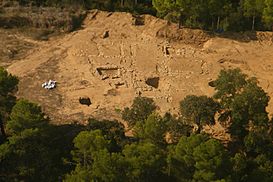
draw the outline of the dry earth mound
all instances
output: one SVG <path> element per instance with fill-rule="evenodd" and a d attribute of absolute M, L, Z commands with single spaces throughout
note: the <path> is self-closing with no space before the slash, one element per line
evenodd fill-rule
<path fill-rule="evenodd" d="M 11 73 L 19 76 L 21 80 L 18 95 L 36 102 L 40 103 L 53 120 L 57 122 L 68 122 L 72 120 L 83 120 L 90 116 L 108 119 L 119 118 L 118 110 L 130 105 L 135 96 L 141 95 L 154 98 L 161 112 L 169 111 L 174 113 L 178 113 L 179 103 L 186 95 L 192 94 L 201 95 L 212 95 L 214 92 L 213 88 L 209 87 L 208 82 L 216 78 L 220 70 L 226 68 L 241 68 L 245 73 L 258 78 L 262 87 L 272 96 L 273 92 L 273 87 L 271 83 L 273 79 L 273 60 L 272 33 L 257 33 L 257 40 L 242 41 L 212 36 L 199 30 L 177 29 L 177 25 L 169 24 L 165 21 L 148 15 L 140 16 L 133 16 L 127 13 L 112 13 L 97 11 L 90 11 L 87 16 L 81 30 L 68 34 L 62 38 L 49 40 L 40 44 L 35 52 L 11 65 L 8 69 Z M 57 81 L 57 89 L 47 90 L 41 87 L 41 84 L 50 79 Z M 273 108 L 272 101 L 268 109 L 272 114 Z"/>

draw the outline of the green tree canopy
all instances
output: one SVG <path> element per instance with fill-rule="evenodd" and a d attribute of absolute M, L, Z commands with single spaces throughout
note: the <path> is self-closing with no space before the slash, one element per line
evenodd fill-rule
<path fill-rule="evenodd" d="M 244 15 L 247 17 L 251 17 L 252 19 L 252 30 L 255 30 L 255 23 L 256 17 L 261 17 L 263 13 L 264 9 L 264 0 L 243 0 L 242 3 L 243 8 L 244 12 Z"/>
<path fill-rule="evenodd" d="M 0 67 L 0 95 L 3 96 L 7 96 L 7 95 L 12 93 L 16 90 L 18 82 L 19 82 L 18 78 L 8 73 L 4 68 Z"/>
<path fill-rule="evenodd" d="M 4 139 L 6 137 L 5 126 L 4 128 L 4 123 L 8 117 L 9 113 L 10 113 L 12 108 L 15 104 L 16 100 L 16 97 L 13 95 L 17 88 L 17 85 L 19 81 L 17 77 L 13 76 L 7 72 L 4 68 L 0 67 L 0 121 L 1 135 Z M 0 136 L 0 140 L 1 142 L 1 138 Z"/>
<path fill-rule="evenodd" d="M 249 157 L 244 154 L 240 153 L 236 153 L 234 157 L 231 159 L 233 168 L 231 173 L 232 179 L 232 181 L 239 182 L 250 182 L 261 181 L 268 182 L 272 181 L 273 177 L 273 164 L 272 159 L 271 159 L 267 156 L 263 154 L 261 154 L 254 158 Z"/>
<path fill-rule="evenodd" d="M 208 181 L 225 180 L 229 178 L 229 171 L 230 167 L 228 155 L 222 144 L 218 141 L 214 139 L 211 139 L 201 144 L 194 149 L 193 155 L 195 162 L 196 160 L 195 166 L 195 170 L 196 168 L 193 178 L 197 181 Z"/>
<path fill-rule="evenodd" d="M 56 181 L 58 177 L 61 173 L 63 166 L 59 164 L 62 162 L 60 158 L 55 158 L 59 155 L 58 146 L 55 148 L 47 144 L 48 138 L 44 137 L 42 133 L 37 129 L 26 129 L 21 132 L 8 138 L 8 141 L 1 145 L 0 146 L 0 181 Z M 64 153 L 61 154 L 64 155 Z"/>
<path fill-rule="evenodd" d="M 177 118 L 176 118 L 169 113 L 166 113 L 163 118 L 167 124 L 167 130 L 168 134 L 169 134 L 167 139 L 170 140 L 167 142 L 174 143 L 178 143 L 180 138 L 183 136 L 188 136 L 192 133 L 193 127 L 187 123 L 183 117 Z"/>
<path fill-rule="evenodd" d="M 108 149 L 107 149 L 109 141 L 105 139 L 101 131 L 99 130 L 95 130 L 91 131 L 83 131 L 78 134 L 73 141 L 75 149 L 71 152 L 74 161 L 76 165 L 76 168 L 71 173 L 66 176 L 66 181 L 70 181 L 77 180 L 82 181 L 82 180 L 86 181 L 90 181 L 93 177 L 92 168 L 92 166 L 96 158 L 99 154 L 99 153 L 104 151 L 108 153 Z"/>
<path fill-rule="evenodd" d="M 206 9 L 207 13 L 212 20 L 212 30 L 214 29 L 215 19 L 217 19 L 217 21 L 216 28 L 219 29 L 220 27 L 220 18 L 223 18 L 227 16 L 229 10 L 231 5 L 229 1 L 230 0 L 206 0 L 203 5 Z M 207 8 L 206 6 L 207 4 Z"/>
<path fill-rule="evenodd" d="M 229 108 L 232 101 L 233 101 L 235 94 L 241 91 L 241 90 L 247 82 L 246 79 L 247 76 L 246 75 L 242 73 L 240 69 L 230 69 L 226 70 L 221 70 L 218 77 L 213 83 L 215 86 L 216 93 L 215 93 L 214 97 L 215 99 L 219 99 L 220 101 L 221 106 L 226 107 L 224 108 Z"/>
<path fill-rule="evenodd" d="M 120 182 L 129 180 L 128 179 L 126 175 L 126 171 L 128 170 L 128 166 L 127 163 L 124 158 L 120 153 L 111 153 L 106 150 L 101 150 L 94 153 L 92 163 L 89 164 L 85 166 L 77 165 L 75 170 L 70 174 L 66 176 L 65 180 L 66 182 L 85 181 L 115 181 Z"/>
<path fill-rule="evenodd" d="M 272 30 L 273 22 L 273 0 L 264 0 L 265 6 L 263 13 L 263 20 L 265 23 L 267 27 L 268 28 Z"/>
<path fill-rule="evenodd" d="M 167 125 L 166 120 L 163 120 L 163 119 L 160 115 L 156 113 L 152 113 L 144 122 L 145 123 L 137 123 L 135 127 L 134 128 L 134 132 L 136 133 L 135 137 L 136 136 L 142 139 L 150 142 L 160 146 L 161 145 L 162 147 L 165 143 L 166 144 L 165 136 L 168 128 L 167 129 Z"/>
<path fill-rule="evenodd" d="M 244 137 L 247 133 L 248 130 L 251 130 L 250 125 L 259 126 L 264 126 L 268 125 L 269 117 L 268 119 L 268 114 L 266 110 L 266 108 L 268 105 L 269 99 L 268 95 L 264 92 L 262 88 L 256 85 L 258 84 L 251 82 L 247 84 L 246 84 L 242 92 L 237 94 L 234 98 L 234 100 L 230 107 L 232 123 L 230 127 L 230 131 L 233 136 Z"/>
<path fill-rule="evenodd" d="M 176 147 L 174 152 L 170 154 L 169 160 L 170 170 L 170 174 L 172 174 L 180 181 L 209 181 L 224 180 L 229 178 L 228 174 L 230 167 L 227 153 L 225 150 L 223 145 L 218 141 L 214 139 L 210 139 L 204 135 L 199 134 L 197 135 L 193 135 L 189 137 L 182 137 Z"/>
<path fill-rule="evenodd" d="M 107 150 L 108 145 L 109 141 L 106 140 L 102 134 L 103 133 L 99 130 L 95 130 L 93 131 L 83 131 L 78 134 L 73 141 L 75 149 L 75 150 L 72 151 L 73 159 L 81 166 L 86 166 L 91 164 L 93 160 L 95 153 L 101 150 Z"/>
<path fill-rule="evenodd" d="M 92 168 L 92 178 L 96 181 L 120 181 L 120 182 L 129 180 L 128 176 L 126 175 L 128 170 L 129 165 L 125 159 L 126 158 L 120 154 L 122 153 L 109 153 L 108 151 L 104 150 L 95 154 L 93 163 Z"/>
<path fill-rule="evenodd" d="M 214 120 L 215 114 L 219 108 L 219 104 L 213 100 L 213 99 L 206 96 L 199 96 L 189 95 L 180 102 L 180 109 L 182 116 L 186 117 L 188 120 L 193 122 L 198 125 L 198 131 L 196 132 L 200 133 L 202 129 L 202 126 L 206 124 L 214 124 L 215 122 L 215 118 Z"/>
<path fill-rule="evenodd" d="M 7 124 L 7 129 L 13 134 L 17 134 L 21 132 L 26 129 L 33 128 L 42 128 L 48 124 L 48 119 L 46 119 L 44 114 L 41 109 L 41 107 L 36 104 L 30 102 L 26 100 L 19 100 L 13 108 L 11 113 L 10 115 L 10 119 Z"/>
<path fill-rule="evenodd" d="M 147 119 L 150 114 L 154 111 L 155 111 L 156 107 L 155 103 L 154 103 L 153 99 L 145 97 L 136 97 L 134 100 L 132 105 L 131 108 L 126 107 L 122 113 L 122 119 L 123 119 L 128 122 L 129 127 L 133 127 L 137 122 L 142 122 L 146 119 Z"/>
<path fill-rule="evenodd" d="M 265 108 L 268 106 L 269 98 L 262 88 L 258 86 L 258 81 L 254 78 L 249 78 L 238 69 L 232 70 L 222 70 L 218 78 L 214 82 L 216 90 L 214 97 L 220 101 L 223 111 L 222 109 L 220 120 L 225 121 L 230 120 L 231 124 L 229 130 L 232 136 L 242 141 L 247 134 L 250 129 L 251 131 L 251 125 L 256 126 L 267 126 L 269 121 L 268 114 Z"/>
<path fill-rule="evenodd" d="M 112 152 L 116 152 L 121 151 L 122 146 L 126 144 L 127 142 L 127 138 L 125 135 L 125 129 L 123 124 L 115 120 L 113 121 L 105 120 L 99 121 L 95 119 L 89 119 L 89 124 L 88 122 L 87 129 L 90 130 L 101 130 L 102 133 L 106 139 L 110 141 L 109 150 Z"/>
<path fill-rule="evenodd" d="M 163 17 L 167 15 L 167 14 L 172 12 L 177 11 L 177 6 L 176 1 L 170 0 L 153 0 L 152 2 L 154 7 L 155 7 L 157 11 L 159 16 Z"/>
<path fill-rule="evenodd" d="M 161 151 L 156 145 L 149 143 L 133 143 L 135 144 L 127 145 L 125 146 L 123 152 L 122 152 L 125 157 L 125 159 L 128 163 L 129 164 L 128 169 L 127 168 L 128 174 L 126 174 L 130 177 L 131 181 L 162 181 L 161 178 L 164 177 L 162 170 L 165 165 L 164 157 L 162 152 Z"/>
<path fill-rule="evenodd" d="M 163 154 L 159 148 L 155 145 L 150 143 L 135 143 L 127 145 L 123 148 L 122 152 L 110 152 L 108 149 L 109 142 L 105 139 L 100 130 L 96 130 L 92 131 L 84 131 L 79 134 L 74 140 L 74 144 L 75 148 L 72 152 L 74 161 L 76 162 L 76 167 L 74 171 L 70 174 L 66 176 L 66 181 L 80 180 L 89 181 L 95 180 L 96 181 L 150 181 L 155 179 L 159 179 L 163 174 L 161 171 L 164 166 L 164 161 Z"/>
<path fill-rule="evenodd" d="M 196 135 L 193 135 L 189 137 L 182 136 L 178 143 L 174 148 L 173 151 L 171 150 L 168 158 L 169 171 L 169 175 L 175 176 L 175 178 L 187 181 L 193 179 L 193 177 L 195 170 L 195 162 L 193 154 L 195 148 L 203 142 L 207 141 L 208 137 L 204 135 L 200 134 Z"/>

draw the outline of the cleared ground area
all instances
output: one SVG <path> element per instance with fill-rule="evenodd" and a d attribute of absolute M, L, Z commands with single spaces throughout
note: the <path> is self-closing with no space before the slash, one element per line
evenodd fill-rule
<path fill-rule="evenodd" d="M 216 36 L 198 30 L 178 29 L 176 25 L 148 15 L 135 17 L 127 13 L 113 13 L 97 11 L 90 11 L 87 16 L 81 29 L 61 37 L 52 38 L 47 41 L 40 41 L 32 42 L 23 40 L 35 46 L 24 56 L 8 64 L 8 71 L 20 77 L 20 82 L 18 96 L 40 103 L 44 109 L 55 122 L 62 123 L 74 121 L 85 121 L 89 116 L 110 119 L 120 118 L 119 110 L 131 105 L 133 98 L 139 95 L 154 98 L 159 107 L 159 111 L 177 113 L 179 108 L 179 102 L 188 94 L 204 95 L 212 95 L 215 91 L 207 83 L 216 78 L 220 70 L 226 68 L 240 68 L 248 75 L 257 77 L 261 85 L 269 95 L 273 97 L 273 56 L 272 33 L 258 33 L 247 35 L 228 36 L 222 35 Z M 43 89 L 41 85 L 50 79 L 58 81 L 57 88 L 50 90 Z M 79 101 L 79 97 L 90 98 L 91 106 L 82 105 Z M 267 111 L 273 113 L 273 102 L 271 101 Z"/>

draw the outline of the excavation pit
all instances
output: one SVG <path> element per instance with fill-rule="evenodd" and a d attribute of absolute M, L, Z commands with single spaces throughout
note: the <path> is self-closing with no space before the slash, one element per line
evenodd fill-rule
<path fill-rule="evenodd" d="M 147 78 L 145 82 L 146 84 L 154 88 L 158 88 L 159 84 L 159 82 L 160 78 L 158 77 L 150 77 L 152 78 Z"/>

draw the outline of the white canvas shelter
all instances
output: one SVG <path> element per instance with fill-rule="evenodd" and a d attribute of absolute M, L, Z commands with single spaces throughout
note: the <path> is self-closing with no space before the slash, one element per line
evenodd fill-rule
<path fill-rule="evenodd" d="M 56 86 L 57 81 L 53 80 L 49 80 L 49 81 L 42 84 L 42 87 L 49 90 L 49 89 L 53 89 L 57 87 Z"/>

